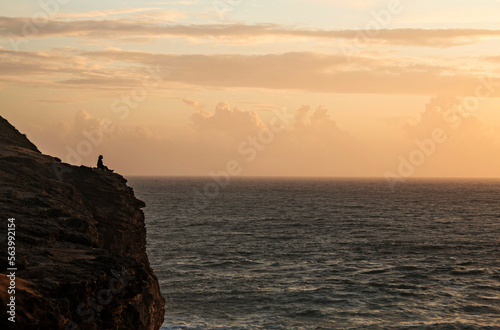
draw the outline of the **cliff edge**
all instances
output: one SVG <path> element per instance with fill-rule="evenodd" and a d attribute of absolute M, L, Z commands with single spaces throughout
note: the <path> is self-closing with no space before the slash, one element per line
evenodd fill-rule
<path fill-rule="evenodd" d="M 1 250 L 2 274 L 0 281 L 0 300 L 4 310 L 0 319 L 0 329 L 159 329 L 163 322 L 165 302 L 160 293 L 158 281 L 150 266 L 145 247 L 146 233 L 142 208 L 146 205 L 134 196 L 132 188 L 128 187 L 124 178 L 117 174 L 62 163 L 59 159 L 41 153 L 31 142 L 0 116 L 0 180 Z M 15 323 L 8 319 L 15 314 Z M 15 304 L 13 315 L 12 296 Z"/>

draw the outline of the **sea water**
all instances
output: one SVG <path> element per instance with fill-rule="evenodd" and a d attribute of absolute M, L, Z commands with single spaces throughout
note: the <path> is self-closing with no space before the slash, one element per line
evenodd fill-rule
<path fill-rule="evenodd" d="M 137 196 L 146 202 L 147 249 L 152 268 L 159 279 L 162 293 L 166 300 L 165 329 L 358 329 L 362 328 L 385 329 L 500 329 L 500 182 L 471 180 L 453 181 L 435 181 L 417 180 L 396 184 L 394 192 L 383 180 L 311 179 L 234 179 L 216 184 L 212 178 L 136 178 L 129 181 Z"/>

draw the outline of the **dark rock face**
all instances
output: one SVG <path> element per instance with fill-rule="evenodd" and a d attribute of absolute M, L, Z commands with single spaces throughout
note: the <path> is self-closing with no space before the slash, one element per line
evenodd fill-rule
<path fill-rule="evenodd" d="M 4 119 L 0 117 L 0 176 L 1 254 L 2 267 L 7 264 L 7 218 L 15 218 L 16 242 L 16 313 L 15 324 L 7 320 L 6 305 L 11 297 L 8 293 L 9 281 L 3 274 L 0 279 L 0 302 L 2 306 L 0 329 L 159 329 L 163 322 L 165 302 L 160 293 L 158 281 L 150 267 L 145 248 L 146 236 L 143 213 L 140 208 L 146 205 L 134 197 L 133 191 L 122 176 L 85 167 L 77 167 L 62 163 L 56 158 L 41 154 L 35 146 Z M 8 274 L 4 266 L 1 271 Z"/>

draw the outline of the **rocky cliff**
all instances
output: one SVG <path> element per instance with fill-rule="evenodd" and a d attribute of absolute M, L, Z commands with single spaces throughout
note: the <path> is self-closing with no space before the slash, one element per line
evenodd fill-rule
<path fill-rule="evenodd" d="M 2 272 L 10 276 L 2 275 L 0 279 L 0 298 L 3 309 L 8 308 L 0 318 L 0 329 L 159 329 L 163 321 L 164 303 L 157 279 L 150 267 L 145 248 L 146 236 L 142 208 L 146 205 L 136 198 L 123 177 L 117 174 L 62 163 L 59 159 L 41 154 L 35 146 L 4 119 L 0 116 L 0 182 L 1 248 Z M 13 264 L 8 265 L 7 234 L 9 222 L 14 224 L 9 231 L 15 231 L 15 247 Z M 15 323 L 8 320 L 12 313 L 12 307 L 6 306 L 15 296 Z M 15 284 L 15 294 L 10 289 L 13 279 Z M 15 269 L 8 272 L 7 267 Z"/>

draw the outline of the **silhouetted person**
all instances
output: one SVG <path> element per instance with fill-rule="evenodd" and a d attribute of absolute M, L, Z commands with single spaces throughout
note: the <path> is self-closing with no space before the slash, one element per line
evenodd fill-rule
<path fill-rule="evenodd" d="M 103 157 L 101 154 L 98 159 L 97 166 L 97 168 L 101 170 L 113 172 L 113 170 L 111 170 L 106 166 L 104 165 L 102 160 L 103 158 Z"/>

